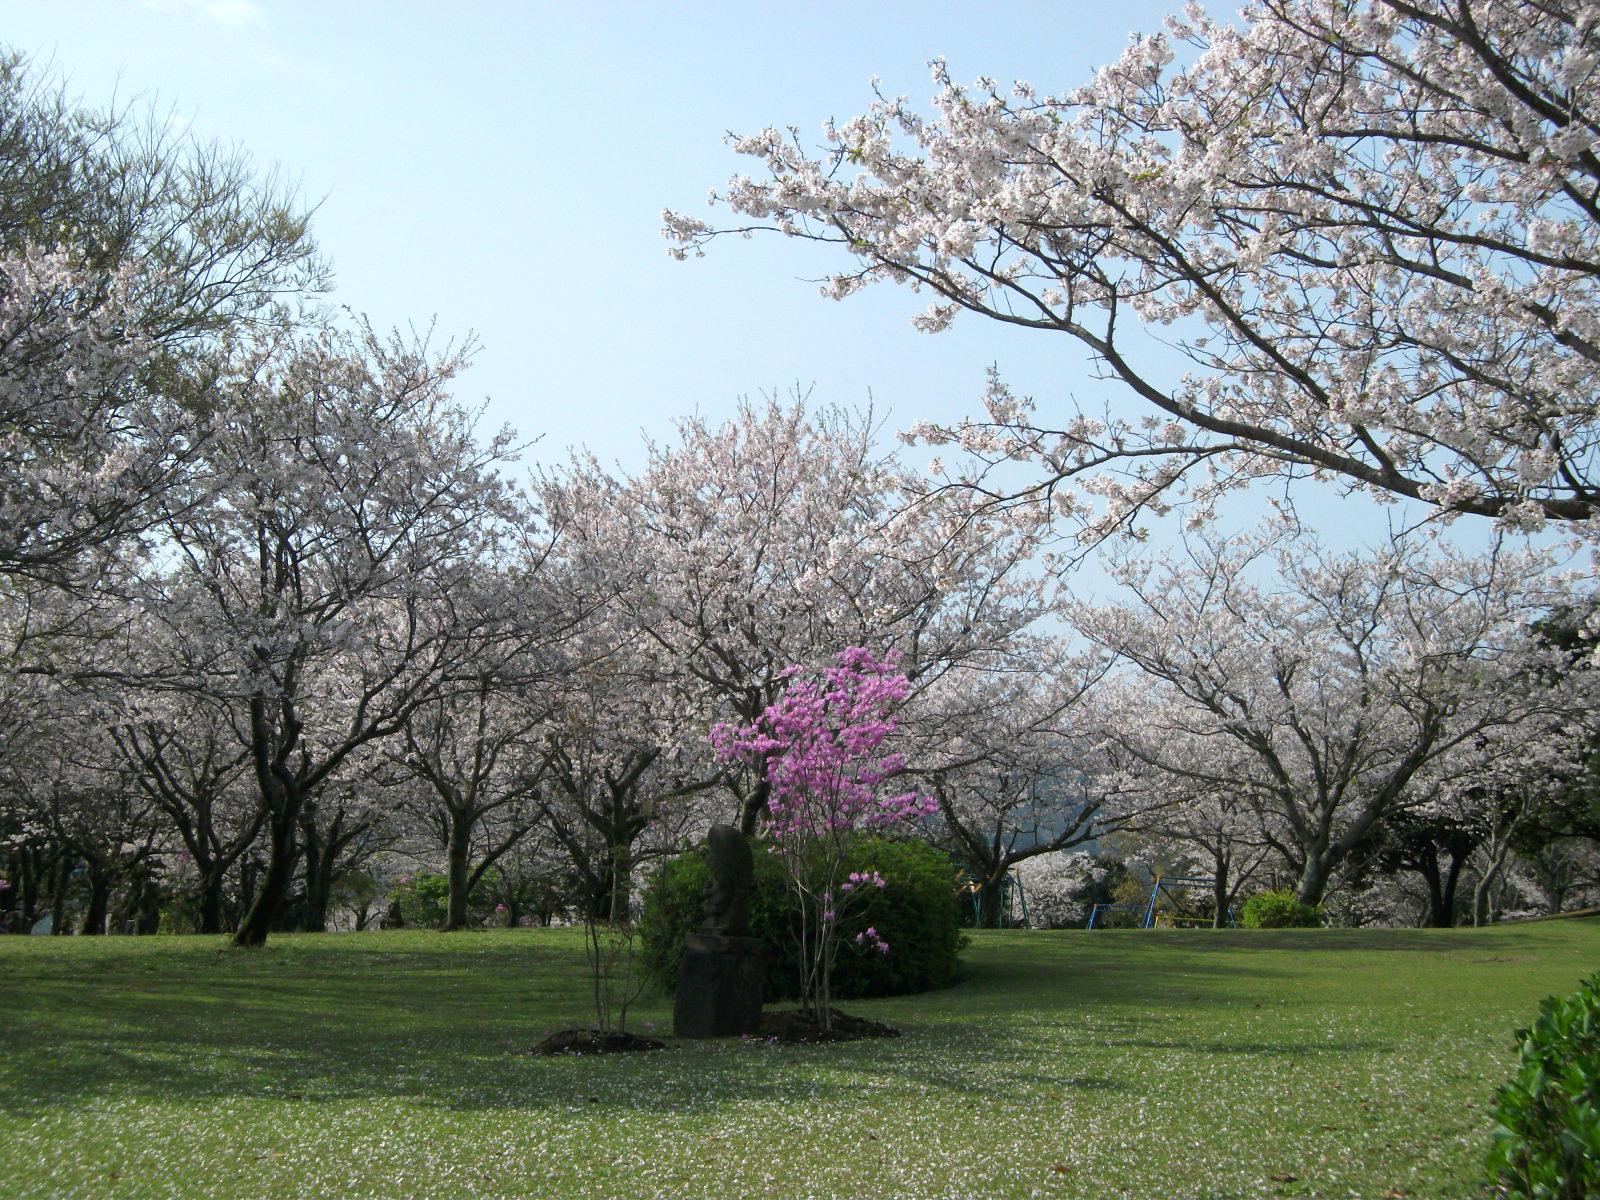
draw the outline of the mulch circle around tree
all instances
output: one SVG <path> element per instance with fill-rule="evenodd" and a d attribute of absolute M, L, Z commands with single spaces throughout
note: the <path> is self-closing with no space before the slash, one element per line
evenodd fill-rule
<path fill-rule="evenodd" d="M 784 1043 L 815 1044 L 900 1036 L 900 1031 L 893 1027 L 870 1019 L 855 1017 L 831 1008 L 831 1028 L 823 1028 L 802 1010 L 788 1010 L 763 1013 L 759 1037 Z"/>
<path fill-rule="evenodd" d="M 552 1033 L 528 1052 L 535 1055 L 575 1054 L 579 1055 L 654 1051 L 668 1048 L 666 1042 L 657 1039 L 626 1033 L 607 1033 L 591 1028 L 573 1028 Z"/>

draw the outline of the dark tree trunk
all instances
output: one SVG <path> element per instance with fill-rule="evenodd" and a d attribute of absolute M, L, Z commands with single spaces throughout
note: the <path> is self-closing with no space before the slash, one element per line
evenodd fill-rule
<path fill-rule="evenodd" d="M 633 858 L 631 843 L 611 846 L 599 874 L 598 885 L 591 902 L 591 910 L 597 920 L 612 922 L 627 917 L 632 891 Z"/>
<path fill-rule="evenodd" d="M 976 896 L 977 905 L 976 922 L 977 927 L 985 929 L 1001 928 L 1006 915 L 1004 908 L 1006 873 L 1001 871 L 997 874 L 992 874 L 980 883 Z"/>
<path fill-rule="evenodd" d="M 288 894 L 299 855 L 295 836 L 296 820 L 300 806 L 299 797 L 286 794 L 293 789 L 280 787 L 269 818 L 268 861 L 258 880 L 253 899 L 233 938 L 234 945 L 243 947 L 264 945 Z"/>
<path fill-rule="evenodd" d="M 38 854 L 31 846 L 24 844 L 18 848 L 12 861 L 10 887 L 0 892 L 0 933 L 27 933 L 32 929 L 38 902 Z"/>
<path fill-rule="evenodd" d="M 1453 896 L 1447 897 L 1444 879 L 1441 871 L 1436 848 L 1431 843 L 1420 848 L 1416 868 L 1426 882 L 1428 893 L 1427 926 L 1433 928 L 1450 928 L 1453 924 Z"/>
<path fill-rule="evenodd" d="M 321 836 L 316 824 L 315 805 L 306 805 L 302 810 L 300 823 L 301 831 L 304 880 L 304 895 L 300 926 L 304 931 L 325 932 L 327 926 L 328 890 L 325 886 L 324 858 L 333 852 Z"/>
<path fill-rule="evenodd" d="M 159 933 L 161 914 L 161 896 L 160 889 L 153 877 L 147 877 L 140 891 L 138 908 L 135 920 L 135 933 L 139 935 L 153 935 Z"/>
<path fill-rule="evenodd" d="M 91 860 L 87 865 L 90 894 L 88 907 L 83 920 L 80 933 L 87 936 L 103 935 L 106 930 L 111 888 L 108 873 Z"/>
<path fill-rule="evenodd" d="M 259 861 L 253 856 L 247 856 L 241 861 L 240 872 L 239 902 L 238 909 L 240 913 L 247 913 L 254 903 L 260 871 Z"/>
<path fill-rule="evenodd" d="M 1327 867 L 1320 852 L 1309 851 L 1296 888 L 1297 898 L 1301 903 L 1312 906 L 1320 905 L 1327 887 Z"/>
<path fill-rule="evenodd" d="M 224 893 L 224 872 L 214 865 L 202 878 L 199 899 L 199 932 L 203 934 L 218 934 L 223 931 L 225 898 Z"/>
<path fill-rule="evenodd" d="M 1229 878 L 1230 862 L 1226 856 L 1218 855 L 1214 857 L 1214 871 L 1212 888 L 1214 909 L 1213 928 L 1220 929 L 1227 928 L 1230 923 L 1230 901 Z"/>
<path fill-rule="evenodd" d="M 313 932 L 326 932 L 328 928 L 328 918 L 332 897 L 332 882 L 333 854 L 327 854 L 320 857 L 314 868 L 309 870 L 304 906 L 302 929 Z"/>
<path fill-rule="evenodd" d="M 1452 855 L 1450 865 L 1444 877 L 1442 893 L 1442 912 L 1446 914 L 1445 927 L 1454 926 L 1456 908 L 1456 898 L 1462 870 L 1466 863 L 1469 852 Z"/>
<path fill-rule="evenodd" d="M 469 857 L 472 822 L 465 812 L 451 807 L 448 811 L 449 829 L 447 852 L 448 894 L 446 919 L 443 928 L 447 931 L 461 930 L 468 924 L 469 876 Z"/>
<path fill-rule="evenodd" d="M 19 933 L 29 933 L 38 919 L 41 873 L 43 866 L 43 856 L 37 849 L 25 848 L 22 853 L 22 888 L 17 927 Z"/>
<path fill-rule="evenodd" d="M 0 889 L 0 933 L 12 932 L 18 920 L 17 914 L 20 894 L 19 881 L 25 869 L 19 861 L 11 872 L 12 877 L 6 881 L 9 886 Z"/>
<path fill-rule="evenodd" d="M 740 830 L 748 839 L 756 836 L 763 816 L 766 811 L 770 788 L 764 777 L 744 800 L 740 815 Z M 764 759 L 755 769 L 765 772 L 765 764 Z"/>
<path fill-rule="evenodd" d="M 67 888 L 74 864 L 72 855 L 61 849 L 57 856 L 52 889 L 51 918 L 52 924 L 51 933 L 56 936 L 64 936 L 68 933 L 66 925 Z"/>

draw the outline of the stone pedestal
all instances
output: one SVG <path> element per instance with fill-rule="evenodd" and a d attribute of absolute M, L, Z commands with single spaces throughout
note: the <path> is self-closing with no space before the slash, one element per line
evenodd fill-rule
<path fill-rule="evenodd" d="M 724 1037 L 758 1033 L 764 994 L 764 967 L 762 939 L 703 932 L 688 934 L 680 969 L 674 1009 L 674 1035 L 683 1038 Z"/>

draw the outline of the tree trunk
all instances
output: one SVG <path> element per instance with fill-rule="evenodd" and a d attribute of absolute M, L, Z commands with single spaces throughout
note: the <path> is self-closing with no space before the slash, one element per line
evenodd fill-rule
<path fill-rule="evenodd" d="M 456 931 L 466 927 L 468 920 L 470 838 L 473 823 L 462 809 L 448 808 L 449 830 L 447 853 L 448 894 L 447 901 L 447 915 L 443 928 L 447 931 Z"/>
<path fill-rule="evenodd" d="M 1499 841 L 1491 841 L 1492 848 L 1489 858 L 1489 865 L 1477 882 L 1473 899 L 1473 926 L 1478 927 L 1491 923 L 1496 913 L 1491 911 L 1491 898 L 1499 881 L 1511 848 L 1511 835 L 1517 822 L 1515 818 L 1505 824 L 1502 830 L 1497 830 Z"/>
<path fill-rule="evenodd" d="M 1213 893 L 1214 914 L 1213 929 L 1225 929 L 1230 925 L 1229 865 L 1226 859 L 1219 856 L 1214 858 Z"/>
<path fill-rule="evenodd" d="M 1493 888 L 1498 879 L 1504 860 L 1503 855 L 1496 855 L 1491 860 L 1489 868 L 1479 879 L 1474 890 L 1473 903 L 1473 927 L 1481 927 L 1491 922 L 1490 900 Z"/>
<path fill-rule="evenodd" d="M 90 889 L 89 903 L 81 928 L 81 934 L 87 936 L 103 935 L 106 931 L 111 889 L 109 875 L 91 860 L 87 864 Z"/>
<path fill-rule="evenodd" d="M 1452 852 L 1450 865 L 1444 876 L 1442 893 L 1443 901 L 1443 911 L 1446 916 L 1446 927 L 1454 927 L 1457 903 L 1456 899 L 1462 871 L 1467 859 L 1467 855 Z"/>
<path fill-rule="evenodd" d="M 1320 904 L 1327 887 L 1327 869 L 1319 854 L 1308 852 L 1302 873 L 1297 883 L 1296 892 L 1297 898 L 1300 902 L 1314 907 Z"/>
<path fill-rule="evenodd" d="M 42 862 L 42 856 L 38 850 L 25 848 L 22 853 L 22 887 L 20 905 L 18 913 L 17 931 L 24 934 L 29 933 L 38 919 Z"/>
<path fill-rule="evenodd" d="M 302 808 L 300 821 L 304 878 L 304 891 L 300 927 L 305 932 L 325 932 L 327 928 L 328 889 L 326 885 L 327 873 L 324 868 L 324 857 L 334 852 L 323 840 L 316 824 L 315 808 L 313 803 Z"/>
<path fill-rule="evenodd" d="M 1453 925 L 1453 898 L 1447 898 L 1446 891 L 1435 848 L 1429 845 L 1420 854 L 1416 869 L 1423 877 L 1428 887 L 1428 906 L 1425 920 L 1429 928 L 1447 928 Z"/>
<path fill-rule="evenodd" d="M 288 894 L 298 857 L 295 833 L 300 801 L 298 795 L 288 795 L 290 789 L 280 785 L 271 807 L 269 821 L 268 862 L 258 881 L 253 899 L 233 938 L 234 946 L 247 947 L 263 945 Z"/>
<path fill-rule="evenodd" d="M 140 891 L 135 922 L 135 934 L 147 936 L 159 933 L 161 916 L 161 892 L 152 874 L 147 874 Z"/>
<path fill-rule="evenodd" d="M 977 901 L 977 927 L 987 929 L 1001 928 L 1007 915 L 1004 907 L 1006 873 L 1002 871 L 981 881 L 976 897 Z"/>
<path fill-rule="evenodd" d="M 6 880 L 7 886 L 0 889 L 0 933 L 11 933 L 15 924 L 20 892 L 18 884 L 20 877 L 25 869 L 12 869 L 13 878 Z"/>
<path fill-rule="evenodd" d="M 13 906 L 4 927 L 0 932 L 28 934 L 36 920 L 39 896 L 39 856 L 36 851 L 26 845 L 19 849 L 16 862 L 17 867 L 10 891 Z"/>
<path fill-rule="evenodd" d="M 600 873 L 599 886 L 593 900 L 595 918 L 605 922 L 613 922 L 626 919 L 630 910 L 633 861 L 631 843 L 611 845 Z"/>
<path fill-rule="evenodd" d="M 260 871 L 259 860 L 251 854 L 241 859 L 239 875 L 239 892 L 238 913 L 247 913 L 254 903 Z"/>
<path fill-rule="evenodd" d="M 224 872 L 218 867 L 214 866 L 202 877 L 199 900 L 199 932 L 203 934 L 220 934 L 223 930 L 224 898 Z"/>
<path fill-rule="evenodd" d="M 770 792 L 770 787 L 764 777 L 745 799 L 741 808 L 739 828 L 748 839 L 756 836 L 762 817 L 766 810 Z M 765 772 L 765 759 L 757 764 L 758 771 Z"/>
<path fill-rule="evenodd" d="M 66 925 L 67 886 L 74 863 L 72 855 L 63 850 L 58 852 L 51 898 L 51 934 L 57 936 L 64 936 L 68 933 Z"/>

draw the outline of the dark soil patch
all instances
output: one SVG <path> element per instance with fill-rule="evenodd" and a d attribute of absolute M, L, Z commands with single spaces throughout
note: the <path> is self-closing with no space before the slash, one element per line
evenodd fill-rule
<path fill-rule="evenodd" d="M 855 1017 L 831 1008 L 831 1028 L 824 1028 L 803 1011 L 791 1010 L 763 1013 L 759 1037 L 786 1043 L 814 1044 L 899 1036 L 900 1031 L 892 1026 L 868 1019 Z"/>
<path fill-rule="evenodd" d="M 580 1055 L 653 1051 L 667 1048 L 667 1044 L 660 1040 L 627 1033 L 604 1033 L 598 1030 L 586 1028 L 577 1028 L 559 1031 L 549 1035 L 529 1052 L 538 1055 L 576 1054 Z"/>

